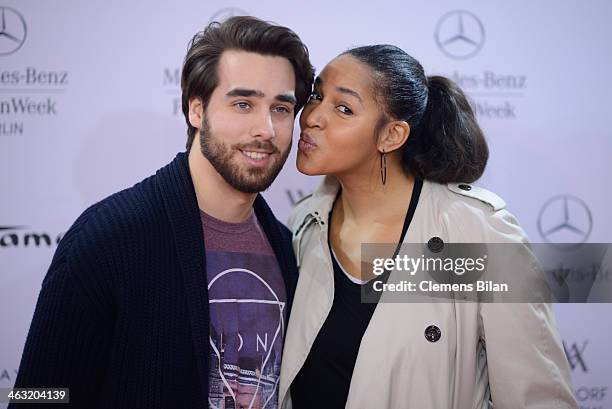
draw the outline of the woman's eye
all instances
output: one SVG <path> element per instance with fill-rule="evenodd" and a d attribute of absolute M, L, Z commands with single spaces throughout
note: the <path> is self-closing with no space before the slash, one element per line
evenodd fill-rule
<path fill-rule="evenodd" d="M 315 101 L 319 101 L 323 99 L 322 98 L 318 93 L 313 91 L 309 96 L 308 101 L 309 102 Z"/>
<path fill-rule="evenodd" d="M 339 105 L 337 108 L 340 112 L 346 115 L 352 115 L 353 113 L 349 108 L 344 105 Z"/>

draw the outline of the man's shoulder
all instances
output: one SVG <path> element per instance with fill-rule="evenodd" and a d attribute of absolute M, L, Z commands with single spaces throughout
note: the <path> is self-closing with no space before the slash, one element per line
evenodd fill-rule
<path fill-rule="evenodd" d="M 110 224 L 113 228 L 116 223 L 126 223 L 133 224 L 133 222 L 158 222 L 159 217 L 164 210 L 163 203 L 157 181 L 159 175 L 152 175 L 132 186 L 108 196 L 92 206 L 96 211 L 98 217 L 106 217 Z"/>
<path fill-rule="evenodd" d="M 130 241 L 133 245 L 138 243 L 140 237 L 147 234 L 151 227 L 163 222 L 165 213 L 162 200 L 157 190 L 156 183 L 157 175 L 153 175 L 130 187 L 110 195 L 87 208 L 76 220 L 61 241 L 71 242 L 77 241 L 89 248 L 112 248 Z"/>

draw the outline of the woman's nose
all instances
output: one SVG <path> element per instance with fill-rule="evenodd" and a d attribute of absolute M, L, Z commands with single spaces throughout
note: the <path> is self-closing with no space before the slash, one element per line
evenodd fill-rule
<path fill-rule="evenodd" d="M 323 127 L 325 123 L 325 119 L 321 107 L 322 103 L 315 103 L 317 104 L 307 105 L 302 112 L 301 116 L 300 121 L 302 128 L 313 128 L 317 127 L 319 128 Z"/>

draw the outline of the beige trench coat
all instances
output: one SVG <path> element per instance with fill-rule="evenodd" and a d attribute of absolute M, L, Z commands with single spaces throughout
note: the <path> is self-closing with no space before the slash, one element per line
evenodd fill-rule
<path fill-rule="evenodd" d="M 557 331 L 553 311 L 548 303 L 379 303 L 362 338 L 350 386 L 346 408 L 357 409 L 409 408 L 414 409 L 462 409 L 577 408 L 570 377 L 569 366 Z M 301 270 L 285 340 L 279 388 L 279 400 L 282 408 L 291 409 L 290 385 L 302 366 L 316 337 L 332 306 L 334 290 L 333 270 L 327 242 L 328 216 L 339 187 L 337 180 L 328 176 L 312 195 L 299 203 L 290 217 L 289 227 L 293 232 L 293 246 Z M 504 201 L 491 192 L 475 186 L 443 185 L 425 181 L 413 218 L 403 243 L 427 243 L 431 237 L 438 236 L 446 243 L 478 242 L 487 243 L 522 243 L 529 252 L 526 235 L 512 215 L 506 210 Z M 438 342 L 428 342 L 423 332 L 432 324 L 442 331 Z"/>

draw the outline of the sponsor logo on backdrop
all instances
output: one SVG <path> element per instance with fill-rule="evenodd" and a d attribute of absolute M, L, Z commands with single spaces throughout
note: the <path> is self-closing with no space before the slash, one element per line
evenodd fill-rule
<path fill-rule="evenodd" d="M 608 386 L 583 386 L 576 388 L 575 393 L 576 398 L 579 404 L 579 409 L 604 409 L 610 407 L 604 404 L 609 400 L 605 398 L 608 394 Z"/>
<path fill-rule="evenodd" d="M 288 199 L 292 207 L 296 205 L 301 199 L 308 195 L 304 193 L 302 189 L 285 189 L 285 192 Z"/>
<path fill-rule="evenodd" d="M 171 96 L 172 110 L 172 115 L 175 116 L 182 115 L 182 104 L 180 92 L 181 70 L 180 68 L 169 68 L 167 67 L 163 69 L 163 74 L 162 85 L 165 91 L 165 93 Z"/>
<path fill-rule="evenodd" d="M 446 55 L 455 59 L 466 59 L 472 57 L 478 53 L 484 45 L 485 39 L 485 32 L 483 24 L 477 16 L 469 11 L 461 10 L 455 10 L 447 13 L 439 19 L 436 27 L 435 34 L 436 43 L 441 51 Z"/>
<path fill-rule="evenodd" d="M 69 73 L 64 70 L 56 70 L 34 65 L 10 67 L 11 57 L 24 44 L 27 33 L 27 26 L 24 16 L 17 10 L 7 7 L 0 7 L 0 58 L 4 58 L 0 73 L 0 136 L 23 135 L 25 131 L 24 126 L 24 118 L 29 122 L 34 118 L 46 119 L 58 115 L 58 106 L 57 95 L 64 92 L 69 82 Z"/>
<path fill-rule="evenodd" d="M 5 387 L 10 384 L 10 385 L 14 384 L 14 382 L 17 376 L 18 370 L 16 369 L 12 369 L 4 367 L 5 368 L 0 368 L 0 385 L 4 385 Z"/>
<path fill-rule="evenodd" d="M 171 100 L 171 111 L 173 116 L 182 116 L 182 105 L 180 84 L 181 78 L 181 67 L 164 67 L 162 75 L 162 86 L 166 94 L 170 96 Z M 209 19 L 209 23 L 215 21 L 222 22 L 233 16 L 246 15 L 250 14 L 240 8 L 223 8 L 214 13 Z"/>
<path fill-rule="evenodd" d="M 537 223 L 538 230 L 542 238 L 548 243 L 582 243 L 587 240 L 592 230 L 593 222 L 591 211 L 584 201 L 575 196 L 563 194 L 555 196 L 545 202 L 540 211 Z"/>
<path fill-rule="evenodd" d="M 587 339 L 580 341 L 563 341 L 563 346 L 572 372 L 574 384 L 576 386 L 575 395 L 581 409 L 602 409 L 606 407 L 605 403 L 608 392 L 609 386 L 593 385 L 581 385 L 581 376 L 589 372 L 589 367 L 587 364 L 587 349 L 589 342 Z"/>
<path fill-rule="evenodd" d="M 0 225 L 0 248 L 48 248 L 57 246 L 64 233 L 51 233 L 43 231 L 31 229 L 26 226 L 4 225 Z"/>
<path fill-rule="evenodd" d="M 9 7 L 0 7 L 0 56 L 9 55 L 19 50 L 24 43 L 27 36 L 27 27 L 24 17 L 16 10 Z"/>
<path fill-rule="evenodd" d="M 563 341 L 564 350 L 572 371 L 578 370 L 582 370 L 582 372 L 589 372 L 585 360 L 585 351 L 588 344 L 588 340 L 580 342 L 574 342 L 570 343 Z"/>
<path fill-rule="evenodd" d="M 527 89 L 527 78 L 526 74 L 516 73 L 500 72 L 494 69 L 486 69 L 476 72 L 464 72 L 459 67 L 448 73 L 441 73 L 457 83 L 466 93 L 477 116 L 481 118 L 496 120 L 512 120 L 517 118 L 520 113 L 518 109 L 518 103 L 524 96 Z M 485 30 L 483 22 L 475 13 L 465 10 L 454 10 L 445 14 L 438 20 L 434 35 L 436 44 L 442 53 L 453 60 L 463 60 L 474 58 L 483 48 L 485 41 Z"/>

